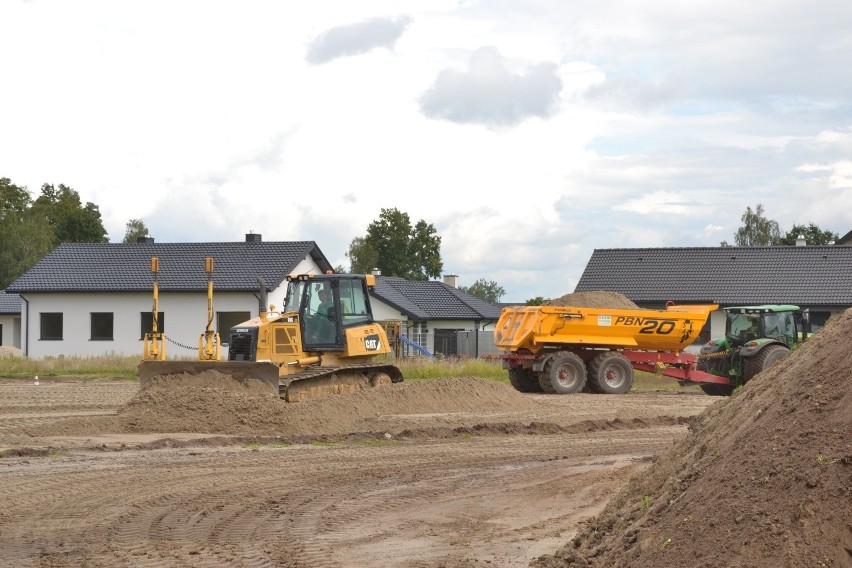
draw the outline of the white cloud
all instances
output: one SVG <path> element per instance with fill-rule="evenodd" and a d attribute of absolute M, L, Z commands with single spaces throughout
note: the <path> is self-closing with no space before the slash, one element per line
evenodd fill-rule
<path fill-rule="evenodd" d="M 99 207 L 112 241 L 120 241 L 129 218 L 142 218 L 158 242 L 240 240 L 252 229 L 266 240 L 315 240 L 333 264 L 345 263 L 348 246 L 384 208 L 397 208 L 437 226 L 446 271 L 458 274 L 464 286 L 484 277 L 505 287 L 507 302 L 571 292 L 594 248 L 645 246 L 714 246 L 733 237 L 745 207 L 760 203 L 782 229 L 808 222 L 844 235 L 852 224 L 852 78 L 839 71 L 852 65 L 852 9 L 837 2 L 781 0 L 770 5 L 697 0 L 673 10 L 670 2 L 606 0 L 597 3 L 377 0 L 367 5 L 339 0 L 320 3 L 129 2 L 0 2 L 0 54 L 0 73 L 5 85 L 0 113 L 0 175 L 37 193 L 42 183 L 67 184 Z"/>

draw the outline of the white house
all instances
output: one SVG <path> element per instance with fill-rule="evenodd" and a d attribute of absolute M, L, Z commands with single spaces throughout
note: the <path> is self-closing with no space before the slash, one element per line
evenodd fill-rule
<path fill-rule="evenodd" d="M 144 334 L 152 330 L 155 275 L 158 289 L 158 330 L 166 335 L 166 353 L 168 357 L 196 357 L 200 337 L 208 327 L 208 283 L 212 281 L 213 293 L 212 327 L 226 343 L 230 327 L 259 314 L 260 278 L 265 285 L 269 304 L 282 306 L 286 289 L 286 277 L 291 274 L 318 274 L 333 269 L 314 241 L 282 242 L 263 242 L 260 234 L 247 234 L 244 242 L 186 243 L 155 243 L 151 237 L 127 244 L 64 243 L 60 245 L 9 286 L 6 291 L 20 296 L 20 347 L 22 355 L 33 358 L 63 356 L 142 355 Z M 213 272 L 207 274 L 206 258 L 213 258 Z M 157 258 L 157 273 L 152 272 L 152 258 Z M 226 346 L 221 356 L 228 356 Z"/>
<path fill-rule="evenodd" d="M 458 289 L 456 275 L 446 275 L 443 282 L 433 281 L 413 281 L 395 277 L 384 277 L 377 274 L 375 287 L 371 294 L 375 320 L 387 322 L 399 322 L 401 335 L 416 344 L 421 346 L 431 354 L 480 356 L 498 352 L 493 341 L 494 326 L 499 318 L 501 309 L 497 306 L 470 295 Z M 403 353 L 417 354 L 408 349 L 404 349 Z"/>

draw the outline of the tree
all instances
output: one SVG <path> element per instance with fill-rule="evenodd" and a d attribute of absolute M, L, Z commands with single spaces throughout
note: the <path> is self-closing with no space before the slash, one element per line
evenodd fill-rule
<path fill-rule="evenodd" d="M 382 209 L 379 218 L 368 225 L 366 237 L 357 237 L 351 242 L 347 256 L 350 260 L 352 272 L 368 273 L 377 268 L 386 276 L 395 276 L 413 280 L 425 280 L 439 277 L 443 268 L 440 253 L 441 238 L 436 233 L 434 226 L 420 219 L 413 227 L 407 213 L 394 209 Z"/>
<path fill-rule="evenodd" d="M 378 252 L 367 242 L 366 237 L 355 237 L 350 244 L 349 250 L 346 254 L 350 261 L 350 269 L 351 273 L 370 274 L 376 268 L 378 268 Z"/>
<path fill-rule="evenodd" d="M 141 237 L 146 237 L 149 235 L 149 231 L 141 219 L 130 219 L 126 225 L 126 232 L 122 243 L 133 243 L 137 242 L 137 239 Z"/>
<path fill-rule="evenodd" d="M 15 186 L 9 178 L 0 178 L 0 289 L 4 289 L 51 250 L 53 243 L 53 232 L 43 223 L 39 224 L 38 219 L 31 213 L 32 198 L 26 187 Z"/>
<path fill-rule="evenodd" d="M 494 281 L 488 281 L 481 278 L 468 287 L 459 287 L 460 290 L 489 303 L 497 303 L 505 294 L 505 290 Z"/>
<path fill-rule="evenodd" d="M 83 207 L 78 192 L 60 183 L 58 189 L 51 184 L 43 184 L 40 195 L 33 204 L 32 210 L 52 228 L 54 245 L 67 242 L 80 243 L 105 243 L 110 242 L 102 222 L 98 206 L 88 201 Z"/>
<path fill-rule="evenodd" d="M 794 224 L 793 226 L 780 241 L 781 245 L 795 246 L 798 236 L 801 235 L 805 237 L 807 245 L 827 245 L 837 241 L 840 238 L 838 234 L 827 230 L 823 231 L 818 226 L 811 222 L 806 226 Z"/>
<path fill-rule="evenodd" d="M 537 296 L 526 300 L 525 305 L 530 306 L 540 306 L 549 300 L 541 296 Z"/>
<path fill-rule="evenodd" d="M 765 218 L 762 204 L 757 204 L 754 212 L 749 205 L 741 218 L 743 226 L 739 228 L 735 234 L 735 242 L 736 246 L 767 246 L 780 244 L 781 237 L 778 222 Z M 727 242 L 723 241 L 720 246 L 729 246 Z"/>

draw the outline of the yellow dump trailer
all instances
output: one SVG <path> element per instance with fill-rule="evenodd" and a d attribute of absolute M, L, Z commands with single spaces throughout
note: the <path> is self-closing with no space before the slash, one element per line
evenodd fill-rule
<path fill-rule="evenodd" d="M 695 356 L 681 352 L 696 339 L 711 312 L 719 307 L 715 304 L 670 305 L 665 310 L 540 306 L 508 307 L 503 309 L 494 333 L 495 344 L 504 354 L 500 357 L 508 370 L 512 384 L 518 391 L 526 392 L 571 393 L 581 391 L 615 394 L 628 392 L 633 382 L 633 369 L 654 370 L 684 381 L 705 381 L 715 382 L 723 380 L 695 370 Z"/>

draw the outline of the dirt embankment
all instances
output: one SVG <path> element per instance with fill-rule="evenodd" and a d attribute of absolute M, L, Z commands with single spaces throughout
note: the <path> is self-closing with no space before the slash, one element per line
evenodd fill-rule
<path fill-rule="evenodd" d="M 569 306 L 595 308 L 640 309 L 637 305 L 621 293 L 609 291 L 587 291 L 571 293 L 562 296 L 545 302 L 544 305 L 562 307 Z"/>
<path fill-rule="evenodd" d="M 809 566 L 852 567 L 852 349 L 848 348 L 852 330 L 852 310 L 848 310 L 778 365 L 757 377 L 735 395 L 708 408 L 690 429 L 690 433 L 650 468 L 634 478 L 582 532 L 556 554 L 538 559 L 532 564 L 537 568 L 598 567 L 696 567 Z"/>

